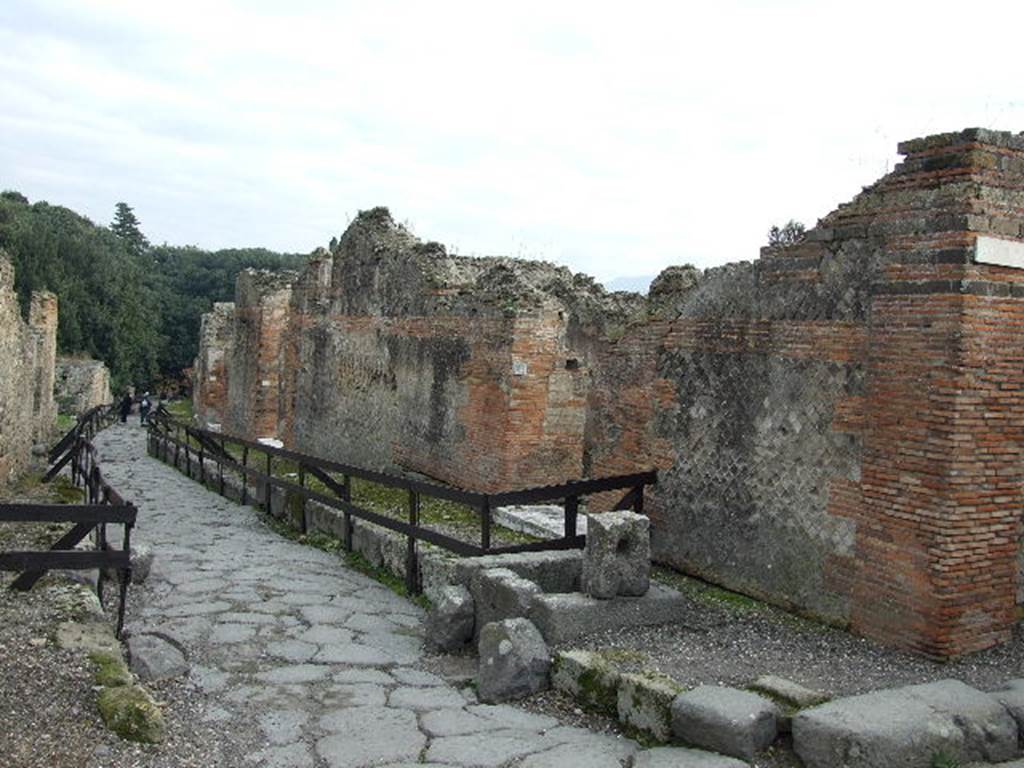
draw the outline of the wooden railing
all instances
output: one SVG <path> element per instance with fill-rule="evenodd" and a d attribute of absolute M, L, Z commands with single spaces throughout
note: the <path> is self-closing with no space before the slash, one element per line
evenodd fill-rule
<path fill-rule="evenodd" d="M 48 482 L 70 463 L 72 481 L 84 489 L 85 504 L 40 505 L 36 504 L 0 504 L 0 522 L 69 523 L 73 526 L 45 551 L 0 551 L 0 570 L 21 572 L 9 588 L 27 591 L 50 569 L 84 570 L 98 569 L 97 594 L 102 604 L 107 570 L 117 570 L 119 580 L 119 597 L 117 631 L 119 637 L 123 627 L 127 590 L 131 580 L 130 537 L 137 518 L 137 507 L 124 501 L 103 476 L 91 438 L 106 424 L 113 410 L 113 406 L 98 406 L 80 417 L 77 423 L 50 451 L 51 467 L 43 479 Z M 112 546 L 107 535 L 107 524 L 123 524 L 120 548 Z M 75 547 L 90 534 L 94 535 L 94 550 L 80 550 Z"/>
<path fill-rule="evenodd" d="M 242 504 L 249 502 L 248 480 L 253 479 L 263 498 L 254 500 L 270 511 L 272 487 L 282 489 L 301 498 L 300 531 L 307 532 L 306 502 L 313 500 L 343 513 L 343 547 L 352 550 L 352 518 L 357 518 L 407 536 L 406 580 L 410 592 L 420 591 L 416 579 L 417 541 L 425 541 L 462 556 L 583 548 L 586 539 L 576 531 L 581 498 L 591 494 L 622 490 L 626 492 L 614 509 L 632 509 L 642 513 L 645 486 L 656 484 L 658 474 L 654 471 L 497 493 L 480 493 L 353 466 L 230 435 L 201 429 L 171 417 L 164 409 L 156 409 L 150 420 L 150 451 L 178 467 L 184 455 L 186 473 L 192 476 L 192 461 L 197 462 L 201 482 L 206 483 L 207 462 L 216 464 L 218 490 L 224 495 L 224 470 L 236 472 L 242 477 Z M 553 539 L 506 546 L 492 546 L 493 509 L 500 506 L 535 503 L 561 500 L 564 512 L 563 536 Z M 447 500 L 476 510 L 479 527 L 478 545 L 421 525 L 420 512 L 423 497 Z M 352 502 L 352 478 L 407 492 L 406 520 L 396 519 Z M 297 482 L 274 475 L 274 461 L 288 461 L 297 467 Z M 328 493 L 308 487 L 308 477 L 316 478 Z"/>

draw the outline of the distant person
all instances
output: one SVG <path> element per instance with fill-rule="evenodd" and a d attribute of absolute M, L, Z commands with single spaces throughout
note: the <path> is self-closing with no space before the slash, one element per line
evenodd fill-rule
<path fill-rule="evenodd" d="M 140 425 L 145 426 L 147 422 L 148 416 L 152 406 L 149 392 L 145 392 L 140 402 Z"/>
<path fill-rule="evenodd" d="M 126 392 L 120 402 L 120 415 L 122 423 L 126 423 L 128 415 L 130 414 L 132 406 L 132 398 L 130 392 Z"/>

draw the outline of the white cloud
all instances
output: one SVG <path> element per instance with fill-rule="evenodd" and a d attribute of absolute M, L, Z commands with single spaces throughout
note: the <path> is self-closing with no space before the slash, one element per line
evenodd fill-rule
<path fill-rule="evenodd" d="M 1014 35 L 1024 14 L 1014 2 L 991 2 L 974 30 L 962 5 L 934 3 L 727 2 L 714 4 L 484 3 L 179 2 L 172 5 L 92 0 L 13 1 L 0 12 L 0 185 L 72 207 L 105 222 L 119 199 L 134 205 L 151 240 L 216 246 L 257 245 L 306 251 L 339 233 L 356 210 L 384 203 L 422 235 L 468 252 L 521 254 L 558 260 L 602 278 L 656 272 L 668 264 L 690 261 L 702 266 L 755 257 L 769 225 L 794 217 L 811 223 L 886 171 L 899 139 L 982 124 L 1009 129 L 1024 129 L 1024 99 L 1017 95 L 1022 72 Z"/>

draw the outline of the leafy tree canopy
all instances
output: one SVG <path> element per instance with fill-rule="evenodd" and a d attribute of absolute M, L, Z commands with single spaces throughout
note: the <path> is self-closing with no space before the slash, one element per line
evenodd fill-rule
<path fill-rule="evenodd" d="M 190 366 L 197 352 L 200 316 L 211 309 L 213 302 L 232 299 L 236 274 L 247 267 L 276 269 L 300 267 L 305 258 L 295 254 L 281 254 L 261 249 L 233 249 L 210 252 L 195 247 L 151 246 L 131 206 L 118 202 L 110 228 L 100 227 L 69 209 L 44 202 L 31 203 L 21 193 L 10 191 L 0 193 L 0 245 L 14 260 L 18 299 L 25 314 L 33 290 L 52 290 L 59 298 L 58 348 L 64 353 L 83 352 L 103 361 L 110 367 L 116 392 L 130 384 L 153 389 L 160 378 L 176 378 L 182 369 Z"/>

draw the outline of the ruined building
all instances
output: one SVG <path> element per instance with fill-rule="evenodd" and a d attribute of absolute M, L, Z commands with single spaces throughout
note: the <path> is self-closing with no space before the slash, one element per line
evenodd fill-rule
<path fill-rule="evenodd" d="M 56 408 L 53 396 L 56 352 L 57 298 L 50 292 L 39 292 L 32 294 L 27 324 L 21 317 L 14 287 L 14 268 L 6 254 L 0 249 L 0 482 L 9 482 L 28 466 L 32 445 L 49 441 L 56 417 Z"/>
<path fill-rule="evenodd" d="M 110 371 L 102 361 L 80 356 L 74 357 L 58 357 L 56 361 L 55 382 L 55 396 L 59 409 L 64 413 L 79 415 L 96 406 L 112 403 Z"/>
<path fill-rule="evenodd" d="M 196 385 L 197 414 L 235 434 L 278 437 L 300 450 L 364 466 L 410 470 L 476 490 L 503 489 L 658 467 L 661 480 L 648 497 L 654 559 L 737 590 L 847 625 L 864 634 L 941 658 L 960 655 L 1008 640 L 1019 604 L 1024 404 L 1024 135 L 972 130 L 905 142 L 895 170 L 822 219 L 801 244 L 761 251 L 760 259 L 705 271 L 671 267 L 654 282 L 649 297 L 606 293 L 589 278 L 544 264 L 493 258 L 458 258 L 410 236 L 381 208 L 359 215 L 333 252 L 317 251 L 300 277 L 251 272 L 240 277 L 236 305 L 220 305 L 204 322 Z"/>

